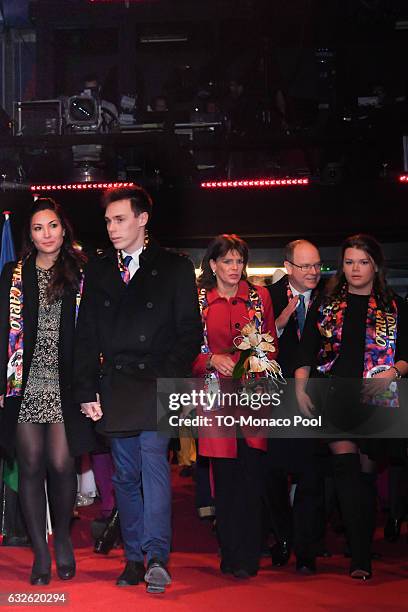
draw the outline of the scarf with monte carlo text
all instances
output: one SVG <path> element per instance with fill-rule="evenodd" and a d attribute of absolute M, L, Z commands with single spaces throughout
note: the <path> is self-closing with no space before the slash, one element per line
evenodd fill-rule
<path fill-rule="evenodd" d="M 391 367 L 394 363 L 397 335 L 397 307 L 394 299 L 391 303 L 391 312 L 386 312 L 378 306 L 375 296 L 371 294 L 369 298 L 367 311 L 363 378 L 369 378 L 373 369 L 378 366 L 386 366 Z M 344 318 L 347 306 L 347 289 L 346 284 L 342 289 L 338 298 L 333 299 L 329 304 L 322 303 L 319 308 L 317 325 L 323 340 L 323 343 L 318 355 L 317 368 L 320 373 L 326 374 L 330 372 L 340 353 Z M 387 392 L 381 396 L 380 405 L 398 406 L 398 399 L 395 392 Z"/>
<path fill-rule="evenodd" d="M 249 322 L 254 322 L 256 327 L 257 332 L 261 333 L 264 310 L 262 299 L 254 287 L 248 283 L 248 298 L 246 301 Z M 208 303 L 206 288 L 201 288 L 198 292 L 198 298 L 200 311 L 202 319 L 203 331 L 203 342 L 201 346 L 201 354 L 210 354 L 210 350 L 208 342 L 207 316 L 210 307 Z M 216 393 L 219 388 L 219 382 L 220 378 L 218 370 L 212 369 L 205 374 L 205 380 L 204 391 Z"/>
<path fill-rule="evenodd" d="M 23 367 L 24 343 L 24 329 L 23 306 L 24 300 L 22 276 L 23 261 L 19 260 L 14 269 L 12 275 L 9 297 L 9 327 L 8 350 L 6 397 L 20 397 L 22 393 Z M 75 309 L 75 322 L 76 324 L 83 288 L 83 282 L 84 278 L 81 270 L 81 275 L 79 287 L 76 294 Z"/>
<path fill-rule="evenodd" d="M 246 301 L 246 305 L 248 313 L 248 322 L 254 322 L 258 333 L 261 333 L 263 319 L 264 309 L 261 297 L 256 290 L 254 286 L 248 283 L 249 290 L 248 293 L 248 298 Z M 209 308 L 207 297 L 207 290 L 204 288 L 200 288 L 198 294 L 199 304 L 203 327 L 203 337 L 204 341 L 201 347 L 201 354 L 210 354 L 208 342 L 207 317 Z"/>

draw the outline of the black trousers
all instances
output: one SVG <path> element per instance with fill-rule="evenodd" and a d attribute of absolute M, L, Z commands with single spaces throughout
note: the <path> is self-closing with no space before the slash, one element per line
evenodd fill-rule
<path fill-rule="evenodd" d="M 252 573 L 258 570 L 261 549 L 262 531 L 262 477 L 264 453 L 260 450 L 249 447 L 243 439 L 237 439 L 238 449 L 237 458 L 232 459 L 224 458 L 212 458 L 215 489 L 215 500 L 217 524 L 217 529 L 223 565 L 233 569 L 244 569 Z"/>
<path fill-rule="evenodd" d="M 215 502 L 211 494 L 210 477 L 210 462 L 208 457 L 201 456 L 198 451 L 197 455 L 196 468 L 196 485 L 195 500 L 198 513 L 200 518 L 213 518 L 215 515 Z"/>
<path fill-rule="evenodd" d="M 266 515 L 264 521 L 264 532 L 265 536 L 271 528 L 278 542 L 286 541 L 293 547 L 297 557 L 312 559 L 316 556 L 317 543 L 324 538 L 325 526 L 324 477 L 320 462 L 321 458 L 314 454 L 314 446 L 311 440 L 277 440 L 271 439 L 265 463 L 265 498 Z M 293 508 L 290 507 L 288 492 L 288 478 L 290 474 L 296 486 Z M 276 452 L 278 448 L 283 452 L 280 460 L 276 462 Z M 291 456 L 285 458 L 285 452 L 291 452 Z"/>
<path fill-rule="evenodd" d="M 398 461 L 394 459 L 390 462 L 389 471 L 389 494 L 390 516 L 393 519 L 403 519 L 406 513 L 408 505 L 407 495 L 408 467 L 408 460 L 402 460 Z"/>

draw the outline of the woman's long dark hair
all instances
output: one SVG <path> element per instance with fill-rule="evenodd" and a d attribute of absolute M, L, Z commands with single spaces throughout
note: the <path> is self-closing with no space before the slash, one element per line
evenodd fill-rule
<path fill-rule="evenodd" d="M 245 269 L 248 261 L 248 247 L 247 243 L 235 234 L 225 234 L 217 236 L 211 241 L 203 258 L 201 265 L 201 272 L 197 282 L 199 288 L 203 288 L 208 290 L 216 286 L 217 282 L 210 265 L 210 259 L 215 261 L 220 257 L 225 256 L 228 251 L 236 251 L 241 255 L 244 264 L 244 268 L 242 273 L 241 280 L 245 280 L 247 278 Z"/>
<path fill-rule="evenodd" d="M 343 243 L 341 249 L 341 253 L 336 274 L 329 280 L 326 291 L 328 299 L 336 298 L 340 297 L 346 283 L 346 279 L 343 270 L 343 262 L 346 249 L 351 248 L 359 249 L 365 252 L 372 260 L 377 268 L 373 283 L 373 293 L 380 308 L 387 309 L 390 307 L 394 294 L 392 290 L 388 285 L 386 281 L 386 277 L 385 260 L 381 245 L 378 242 L 374 237 L 364 234 L 357 234 L 347 238 Z"/>
<path fill-rule="evenodd" d="M 53 268 L 53 273 L 47 289 L 47 296 L 50 303 L 54 302 L 61 298 L 66 287 L 78 290 L 81 277 L 81 269 L 86 261 L 86 257 L 75 244 L 72 227 L 60 205 L 51 198 L 38 198 L 33 205 L 31 209 L 23 230 L 21 259 L 25 260 L 29 256 L 37 252 L 33 244 L 31 237 L 31 224 L 33 216 L 40 211 L 50 210 L 56 214 L 65 232 L 62 245 L 58 256 Z"/>

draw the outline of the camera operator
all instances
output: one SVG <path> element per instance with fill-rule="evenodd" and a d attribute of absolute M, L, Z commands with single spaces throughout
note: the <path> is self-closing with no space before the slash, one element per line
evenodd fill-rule
<path fill-rule="evenodd" d="M 109 132 L 117 126 L 118 122 L 118 111 L 115 104 L 106 100 L 101 97 L 102 88 L 99 82 L 97 75 L 91 74 L 84 78 L 84 86 L 82 94 L 92 97 L 101 105 L 101 117 L 102 121 L 100 131 L 105 132 Z"/>

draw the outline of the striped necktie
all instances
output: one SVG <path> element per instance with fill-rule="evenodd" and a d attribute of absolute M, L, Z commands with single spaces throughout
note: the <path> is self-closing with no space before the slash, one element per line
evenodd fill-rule
<path fill-rule="evenodd" d="M 129 265 L 133 258 L 129 255 L 128 255 L 123 258 L 123 263 L 125 267 L 125 271 L 124 273 L 123 280 L 127 285 L 130 281 L 130 276 Z"/>

